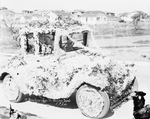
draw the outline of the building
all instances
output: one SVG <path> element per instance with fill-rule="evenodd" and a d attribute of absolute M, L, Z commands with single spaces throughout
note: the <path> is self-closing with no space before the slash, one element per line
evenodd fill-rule
<path fill-rule="evenodd" d="M 52 11 L 58 16 L 56 17 L 61 18 L 59 17 L 64 18 L 69 16 L 70 18 L 71 14 L 70 12 L 63 11 L 65 10 L 56 10 Z"/>
<path fill-rule="evenodd" d="M 22 10 L 22 13 L 31 14 L 34 12 L 32 11 L 26 10 Z"/>
<path fill-rule="evenodd" d="M 43 16 L 45 20 L 49 20 L 51 23 L 55 22 L 58 17 L 57 14 L 56 15 L 53 11 L 49 10 L 37 10 L 33 12 L 36 14 L 38 14 Z"/>
<path fill-rule="evenodd" d="M 87 11 L 83 13 L 80 17 L 80 22 L 84 24 L 104 24 L 108 23 L 108 17 L 104 12 L 100 11 Z"/>
<path fill-rule="evenodd" d="M 122 13 L 118 14 L 118 18 L 119 16 L 120 20 L 118 20 L 124 22 L 131 21 L 133 20 L 127 15 L 130 13 L 127 12 Z"/>
<path fill-rule="evenodd" d="M 75 11 L 71 12 L 71 17 L 74 19 L 79 21 L 81 16 L 84 12 L 85 11 L 77 10 L 73 10 Z"/>
<path fill-rule="evenodd" d="M 111 17 L 115 17 L 115 13 L 111 12 L 105 12 L 105 14 Z"/>

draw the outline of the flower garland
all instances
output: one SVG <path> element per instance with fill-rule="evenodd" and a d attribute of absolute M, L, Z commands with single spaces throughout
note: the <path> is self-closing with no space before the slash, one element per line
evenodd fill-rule
<path fill-rule="evenodd" d="M 116 63 L 116 62 L 109 59 L 109 58 L 105 57 L 99 52 L 98 51 L 83 47 L 83 48 L 77 51 L 72 54 L 59 57 L 59 61 L 54 62 L 50 62 L 51 56 L 50 59 L 47 59 L 49 66 L 45 63 L 41 63 L 40 66 L 35 67 L 31 70 L 35 73 L 29 77 L 31 78 L 24 79 L 26 80 L 27 88 L 31 91 L 31 95 L 33 93 L 37 95 L 41 95 L 44 96 L 46 95 L 45 91 L 49 91 L 51 95 L 49 97 L 55 98 L 55 94 L 57 98 L 61 98 L 59 94 L 62 90 L 65 87 L 69 86 L 69 85 L 74 79 L 74 77 L 79 75 L 79 78 L 84 78 L 82 79 L 77 81 L 71 88 L 71 90 L 73 90 L 73 86 L 79 84 L 80 84 L 81 81 L 90 83 L 95 85 L 108 93 L 111 101 L 111 104 L 115 104 L 118 97 L 122 97 L 118 99 L 120 100 L 123 99 L 126 94 L 122 90 L 126 89 L 133 79 L 129 66 Z M 32 23 L 30 24 L 26 27 L 20 30 L 20 37 L 25 41 L 22 43 L 25 43 L 27 39 L 25 38 L 26 34 L 31 33 L 35 34 L 33 36 L 35 39 L 35 43 L 38 44 L 38 33 L 48 33 L 57 28 L 65 29 L 69 29 L 69 28 L 81 24 L 79 24 L 75 22 L 65 22 L 66 20 L 56 22 L 53 26 L 48 23 L 49 22 L 39 23 L 41 22 L 36 23 Z M 28 64 L 24 61 L 24 59 L 18 56 L 17 56 L 10 60 L 9 67 L 19 68 L 17 67 Z M 31 74 L 31 73 L 32 72 L 28 71 L 30 74 L 27 74 L 27 76 Z M 94 77 L 97 80 L 93 80 Z M 128 93 L 131 90 L 127 90 Z M 55 90 L 57 91 L 53 92 L 51 92 Z M 65 93 L 68 91 L 64 92 Z"/>

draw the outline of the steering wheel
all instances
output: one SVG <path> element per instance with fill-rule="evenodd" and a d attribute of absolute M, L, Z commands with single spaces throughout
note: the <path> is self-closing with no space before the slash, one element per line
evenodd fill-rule
<path fill-rule="evenodd" d="M 74 43 L 71 41 L 67 40 L 67 42 L 65 43 L 61 43 L 61 48 L 67 52 L 71 50 L 73 50 Z"/>

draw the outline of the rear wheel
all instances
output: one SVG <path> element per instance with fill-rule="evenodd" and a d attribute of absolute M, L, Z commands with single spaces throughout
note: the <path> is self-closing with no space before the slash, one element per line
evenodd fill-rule
<path fill-rule="evenodd" d="M 3 81 L 3 85 L 4 91 L 6 97 L 9 101 L 17 103 L 22 101 L 23 97 L 23 95 L 20 90 L 18 86 L 12 76 L 9 75 L 5 76 L 5 77 Z"/>
<path fill-rule="evenodd" d="M 104 117 L 108 112 L 110 108 L 110 101 L 108 96 L 106 92 L 99 91 L 96 89 L 92 87 L 85 85 L 81 87 L 80 87 L 76 94 L 76 101 L 78 106 L 83 114 L 84 115 L 88 117 L 97 119 L 100 118 Z"/>

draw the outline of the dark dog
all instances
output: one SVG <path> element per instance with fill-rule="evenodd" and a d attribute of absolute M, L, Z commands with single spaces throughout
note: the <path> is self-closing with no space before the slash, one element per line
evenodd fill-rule
<path fill-rule="evenodd" d="M 141 91 L 135 91 L 133 95 L 132 96 L 134 105 L 134 109 L 133 114 L 135 119 L 150 119 L 150 105 L 145 105 L 145 100 L 144 96 L 147 94 Z"/>

